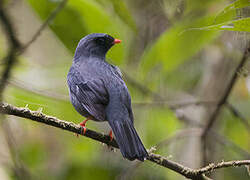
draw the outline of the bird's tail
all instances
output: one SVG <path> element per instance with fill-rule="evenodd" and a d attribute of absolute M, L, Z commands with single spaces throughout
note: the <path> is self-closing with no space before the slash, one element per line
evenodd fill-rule
<path fill-rule="evenodd" d="M 130 160 L 134 160 L 137 159 L 141 161 L 144 161 L 148 155 L 148 154 L 139 137 L 135 129 L 132 121 L 125 120 L 119 121 L 120 120 L 116 120 L 112 121 L 109 121 L 109 123 L 113 131 L 115 136 L 121 152 L 124 157 Z"/>

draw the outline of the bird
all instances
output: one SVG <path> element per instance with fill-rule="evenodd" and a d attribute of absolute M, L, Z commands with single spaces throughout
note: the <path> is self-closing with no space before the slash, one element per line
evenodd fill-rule
<path fill-rule="evenodd" d="M 80 124 L 83 128 L 83 135 L 86 131 L 85 125 L 88 120 L 92 120 L 100 122 L 107 121 L 112 129 L 109 134 L 112 142 L 112 130 L 119 148 L 124 158 L 132 161 L 136 159 L 142 161 L 146 160 L 148 153 L 143 144 L 134 126 L 134 118 L 131 103 L 131 97 L 122 76 L 121 72 L 117 66 L 111 64 L 106 61 L 106 54 L 111 47 L 116 44 L 121 43 L 121 40 L 113 38 L 112 36 L 104 33 L 94 33 L 87 35 L 80 40 L 75 51 L 73 61 L 67 76 L 67 80 L 70 99 L 72 104 L 78 113 L 87 118 L 87 119 Z"/>

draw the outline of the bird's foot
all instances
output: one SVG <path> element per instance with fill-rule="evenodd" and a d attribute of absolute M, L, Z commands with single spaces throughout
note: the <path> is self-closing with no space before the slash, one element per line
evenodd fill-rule
<path fill-rule="evenodd" d="M 82 128 L 82 130 L 81 134 L 84 135 L 85 135 L 86 131 L 86 122 L 90 119 L 88 118 L 79 124 Z"/>
<path fill-rule="evenodd" d="M 112 131 L 111 129 L 109 133 L 110 141 L 111 143 L 113 139 Z"/>
<path fill-rule="evenodd" d="M 88 118 L 79 124 L 82 128 L 81 133 L 83 135 L 85 135 L 86 131 L 86 122 L 91 119 Z M 76 137 L 80 137 L 78 136 L 80 135 L 75 133 Z"/>
<path fill-rule="evenodd" d="M 111 129 L 108 136 L 110 137 L 110 141 L 108 142 L 112 142 L 113 138 L 112 130 Z M 110 145 L 108 145 L 108 149 L 111 151 L 114 151 L 114 148 Z"/>

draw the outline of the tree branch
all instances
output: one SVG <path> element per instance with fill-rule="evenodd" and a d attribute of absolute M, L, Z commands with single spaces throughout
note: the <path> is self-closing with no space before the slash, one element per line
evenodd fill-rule
<path fill-rule="evenodd" d="M 163 147 L 169 145 L 170 143 L 178 141 L 179 139 L 183 139 L 191 136 L 196 137 L 200 137 L 202 134 L 202 129 L 203 131 L 202 125 L 201 127 L 191 128 L 177 131 L 174 135 L 171 136 L 166 139 L 161 141 L 156 145 L 155 146 L 156 150 L 158 150 Z M 218 133 L 215 131 L 211 130 L 211 135 L 214 140 L 221 145 L 226 149 L 231 149 L 235 152 L 239 154 L 244 158 L 249 159 L 250 157 L 250 153 L 237 145 L 222 135 Z"/>
<path fill-rule="evenodd" d="M 2 113 L 12 115 L 29 119 L 52 126 L 66 130 L 79 134 L 81 134 L 82 130 L 80 126 L 75 124 L 71 122 L 63 121 L 51 116 L 48 116 L 39 111 L 32 111 L 27 108 L 20 108 L 10 105 L 11 104 L 2 103 L 0 106 L 0 113 Z M 114 141 L 110 142 L 110 138 L 109 136 L 98 133 L 89 129 L 87 129 L 85 135 L 85 136 L 101 142 L 112 146 L 116 148 L 118 148 L 118 144 Z"/>
<path fill-rule="evenodd" d="M 48 98 L 59 101 L 68 102 L 70 101 L 68 95 L 66 95 L 54 92 L 43 90 L 37 89 L 39 88 L 34 88 L 34 86 L 30 84 L 28 84 L 19 80 L 16 80 L 12 78 L 7 82 L 11 85 L 17 88 L 30 93 L 34 93 L 34 94 Z"/>
<path fill-rule="evenodd" d="M 248 165 L 250 164 L 250 160 L 238 160 L 234 161 L 222 162 L 216 164 L 212 163 L 209 165 L 198 170 L 195 171 L 199 174 L 201 174 L 211 172 L 215 169 L 225 168 L 230 167 L 238 167 L 244 165 Z"/>
<path fill-rule="evenodd" d="M 231 79 L 228 85 L 224 94 L 218 102 L 216 108 L 210 117 L 206 126 L 202 134 L 202 139 L 204 139 L 208 133 L 208 132 L 216 120 L 216 119 L 220 112 L 221 108 L 226 102 L 228 97 L 229 97 L 230 93 L 233 88 L 234 85 L 237 80 L 238 76 L 238 72 L 241 70 L 248 58 L 250 53 L 250 43 L 249 43 L 245 50 L 242 58 L 239 64 L 235 70 Z"/>
<path fill-rule="evenodd" d="M 250 165 L 250 160 L 223 162 L 216 164 L 211 164 L 203 168 L 197 170 L 189 168 L 177 163 L 157 154 L 149 153 L 149 157 L 146 159 L 159 165 L 170 169 L 188 178 L 193 179 L 205 179 L 203 174 L 208 173 L 216 169 L 228 167 L 232 167 L 246 165 Z M 32 120 L 37 122 L 42 123 L 59 128 L 72 132 L 82 135 L 82 127 L 73 123 L 57 119 L 56 117 L 48 116 L 39 111 L 32 111 L 27 108 L 19 108 L 6 103 L 0 103 L 0 113 L 12 115 Z M 86 132 L 84 136 L 88 137 L 94 140 L 104 143 L 118 149 L 118 146 L 115 140 L 110 141 L 110 137 L 108 136 L 86 128 Z"/>
<path fill-rule="evenodd" d="M 9 17 L 5 11 L 2 0 L 0 0 L 0 20 L 2 23 L 5 31 L 9 40 L 10 45 L 10 49 L 7 55 L 3 60 L 5 65 L 5 67 L 1 75 L 0 86 L 0 102 L 2 99 L 2 95 L 6 85 L 8 79 L 11 73 L 11 70 L 16 61 L 16 53 L 19 47 L 21 46 L 15 34 L 14 28 L 9 18 Z"/>
<path fill-rule="evenodd" d="M 221 95 L 223 96 L 219 99 L 214 111 L 212 112 L 210 117 L 209 117 L 208 121 L 203 130 L 201 138 L 201 143 L 203 147 L 203 160 L 204 166 L 207 162 L 207 158 L 206 156 L 208 135 L 209 131 L 212 127 L 216 120 L 223 106 L 224 105 L 225 105 L 230 94 L 232 90 L 234 85 L 236 82 L 238 78 L 238 74 L 243 67 L 247 60 L 249 56 L 250 52 L 250 41 L 247 45 L 243 55 L 238 65 L 235 69 L 231 78 L 228 85 L 226 87 L 224 94 Z"/>
<path fill-rule="evenodd" d="M 15 34 L 14 28 L 10 20 L 8 15 L 5 11 L 5 9 L 4 9 L 2 0 L 0 0 L 0 20 L 1 20 L 7 35 L 10 41 L 12 47 L 13 46 L 19 47 L 20 45 L 20 43 L 17 38 Z"/>
<path fill-rule="evenodd" d="M 247 119 L 242 115 L 240 111 L 239 111 L 231 104 L 227 102 L 226 105 L 232 114 L 240 120 L 245 126 L 247 131 L 250 132 L 250 125 Z"/>

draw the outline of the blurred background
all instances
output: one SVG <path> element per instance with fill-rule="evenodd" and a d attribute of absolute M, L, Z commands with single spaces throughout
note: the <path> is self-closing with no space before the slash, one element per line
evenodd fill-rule
<path fill-rule="evenodd" d="M 4 94 L 4 101 L 20 107 L 28 107 L 33 110 L 42 110 L 43 113 L 76 123 L 80 123 L 84 118 L 77 113 L 69 101 L 66 79 L 78 41 L 87 34 L 96 32 L 109 34 L 116 38 L 121 39 L 122 43 L 113 47 L 108 54 L 107 61 L 118 66 L 122 71 L 132 97 L 132 102 L 135 119 L 135 126 L 144 144 L 148 148 L 156 146 L 156 153 L 189 167 L 196 168 L 215 162 L 250 158 L 250 110 L 250 62 L 238 73 L 238 80 L 235 84 L 228 100 L 229 105 L 224 106 L 208 136 L 209 140 L 204 159 L 204 150 L 201 145 L 200 138 L 202 128 L 207 122 L 215 108 L 215 104 L 223 95 L 235 69 L 243 56 L 243 52 L 250 39 L 250 4 L 249 0 L 230 1 L 226 0 L 212 0 L 208 1 L 192 0 L 70 0 L 5 0 L 3 5 L 9 16 L 19 39 L 22 44 L 28 43 L 52 15 L 49 22 L 44 28 L 18 57 L 18 61 L 14 68 L 6 90 Z M 185 179 L 181 176 L 170 170 L 149 162 L 140 163 L 136 161 L 132 162 L 123 159 L 119 151 L 113 152 L 104 145 L 90 139 L 83 137 L 78 138 L 71 133 L 28 120 L 7 115 L 5 120 L 1 122 L 0 139 L 0 179 L 66 179 L 149 179 Z M 212 173 L 211 178 L 232 180 L 237 178 L 242 180 L 249 179 L 246 167 L 220 169 Z M 7 54 L 9 46 L 5 33 L 0 23 L 0 60 Z M 106 123 L 97 123 L 92 121 L 87 123 L 88 128 L 107 134 L 110 130 Z M 237 111 L 242 117 L 237 116 L 232 109 Z"/>

